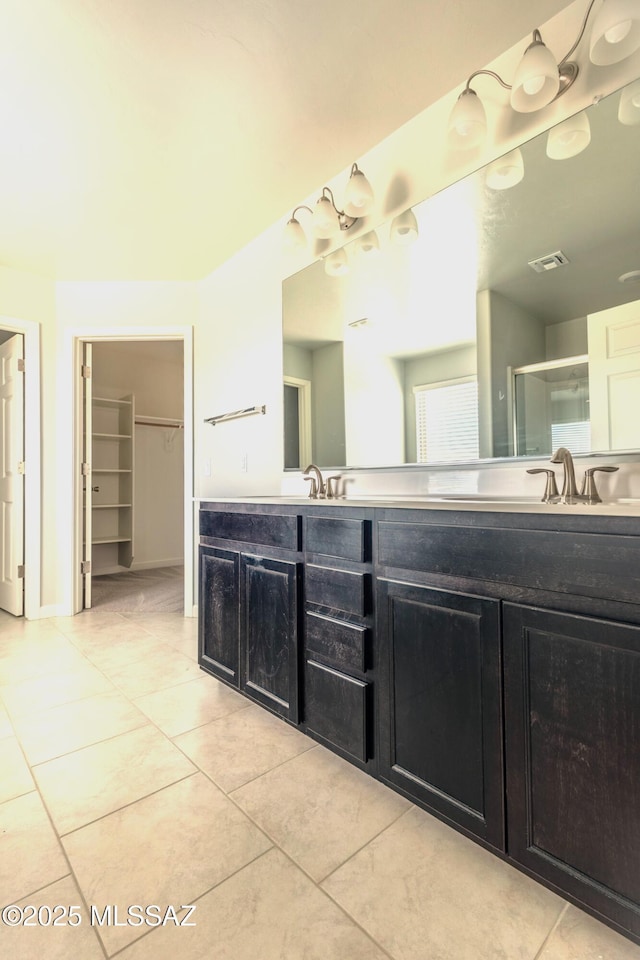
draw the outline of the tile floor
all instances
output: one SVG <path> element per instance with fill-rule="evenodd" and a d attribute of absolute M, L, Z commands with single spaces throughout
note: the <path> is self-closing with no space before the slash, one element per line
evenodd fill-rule
<path fill-rule="evenodd" d="M 640 948 L 608 929 L 199 670 L 196 661 L 196 623 L 174 614 L 123 614 L 94 610 L 73 618 L 28 622 L 0 614 L 0 906 L 43 907 L 28 926 L 0 925 L 0 956 L 25 960 L 84 960 L 117 956 L 123 960 L 431 960 L 640 960 Z M 145 918 L 133 905 L 159 907 Z M 75 914 L 62 915 L 67 906 L 77 906 Z"/>

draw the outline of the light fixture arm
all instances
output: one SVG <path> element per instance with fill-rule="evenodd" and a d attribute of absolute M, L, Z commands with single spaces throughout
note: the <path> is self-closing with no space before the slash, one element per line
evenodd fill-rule
<path fill-rule="evenodd" d="M 487 69 L 480 69 L 471 74 L 466 83 L 465 92 L 470 89 L 470 84 L 474 78 L 480 75 L 487 75 L 493 78 L 505 89 L 510 90 L 513 88 L 508 84 L 495 72 Z"/>
<path fill-rule="evenodd" d="M 297 213 L 301 210 L 305 210 L 312 214 L 313 212 L 309 206 L 303 204 L 295 207 L 291 215 L 291 219 L 295 219 Z"/>
<path fill-rule="evenodd" d="M 554 99 L 557 99 L 565 93 L 577 78 L 579 70 L 578 64 L 570 59 L 580 44 L 585 34 L 590 16 L 596 0 L 591 0 L 585 14 L 578 34 L 572 46 L 566 54 L 558 63 L 560 83 L 558 91 Z M 466 83 L 465 92 L 471 90 L 476 93 L 470 86 L 474 78 L 480 75 L 492 76 L 505 90 L 512 90 L 512 86 L 504 81 L 496 72 L 486 69 L 481 69 L 471 74 Z M 543 42 L 540 30 L 536 28 L 533 32 L 533 39 L 531 45 Z"/>
<path fill-rule="evenodd" d="M 355 224 L 358 218 L 348 216 L 345 212 L 339 209 L 336 204 L 332 190 L 328 186 L 324 186 L 322 190 L 321 197 L 329 200 L 337 215 L 340 227 L 340 230 L 347 230 Z M 352 174 L 353 176 L 354 168 L 357 170 L 357 164 L 354 163 L 352 167 Z"/>
<path fill-rule="evenodd" d="M 591 0 L 591 1 L 584 17 L 582 25 L 577 38 L 572 46 L 565 56 L 559 61 L 559 67 L 561 68 L 565 65 L 580 43 L 584 35 L 591 12 L 596 0 Z"/>

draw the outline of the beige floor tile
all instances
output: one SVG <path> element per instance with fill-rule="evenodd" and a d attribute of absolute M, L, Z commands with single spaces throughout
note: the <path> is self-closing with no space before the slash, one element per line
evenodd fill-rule
<path fill-rule="evenodd" d="M 269 848 L 270 841 L 203 774 L 196 774 L 65 837 L 63 842 L 81 889 L 88 903 L 96 905 L 118 904 L 122 914 L 130 904 L 157 904 L 162 906 L 189 904 Z M 138 938 L 143 931 L 139 927 L 100 927 L 100 935 L 109 954 Z"/>
<path fill-rule="evenodd" d="M 137 662 L 143 661 L 154 654 L 158 647 L 158 641 L 137 626 L 125 624 L 123 629 L 119 628 L 107 637 L 104 632 L 97 636 L 93 635 L 89 636 L 83 634 L 74 639 L 74 643 L 79 651 L 99 669 L 109 676 L 122 670 Z"/>
<path fill-rule="evenodd" d="M 317 881 L 321 880 L 400 816 L 411 806 L 407 801 L 321 746 L 316 747 L 285 763 L 233 792 L 232 797 L 271 838 Z"/>
<path fill-rule="evenodd" d="M 0 740 L 9 737 L 14 736 L 14 730 L 8 715 L 2 703 L 0 703 Z"/>
<path fill-rule="evenodd" d="M 196 769 L 164 736 L 151 725 L 143 727 L 33 767 L 33 772 L 59 834 L 67 833 L 182 778 L 190 775 Z"/>
<path fill-rule="evenodd" d="M 12 903 L 68 874 L 69 868 L 39 795 L 35 791 L 0 805 L 0 906 Z"/>
<path fill-rule="evenodd" d="M 198 631 L 198 625 L 197 618 L 191 617 L 183 617 L 180 613 L 170 612 L 168 613 L 130 613 L 124 614 L 130 622 L 143 628 L 152 635 L 169 642 L 188 638 L 197 639 Z"/>
<path fill-rule="evenodd" d="M 162 645 L 156 645 L 155 649 L 142 660 L 132 663 L 125 667 L 108 672 L 114 684 L 127 696 L 132 699 L 200 677 L 202 673 L 197 665 L 191 659 L 180 654 L 163 643 Z"/>
<path fill-rule="evenodd" d="M 387 956 L 303 874 L 279 851 L 273 849 L 223 883 L 198 901 L 191 919 L 197 924 L 190 928 L 168 927 L 154 931 L 123 952 L 122 960 L 212 960 L 321 960 L 384 960 Z"/>
<path fill-rule="evenodd" d="M 18 741 L 14 736 L 0 740 L 0 803 L 18 797 L 35 789 L 35 785 L 28 766 L 25 760 Z"/>
<path fill-rule="evenodd" d="M 24 717 L 19 717 L 14 721 L 16 732 L 30 764 L 38 764 L 147 724 L 147 717 L 120 693 L 114 692 L 95 696 L 65 704 Z"/>
<path fill-rule="evenodd" d="M 246 709 L 250 704 L 247 699 L 212 677 L 203 674 L 198 678 L 136 699 L 135 704 L 167 735 L 173 737 L 241 709 Z"/>
<path fill-rule="evenodd" d="M 30 679 L 68 670 L 79 669 L 85 665 L 86 661 L 69 640 L 58 632 L 52 630 L 44 634 L 24 635 L 9 640 L 0 634 L 0 686 L 17 683 Z"/>
<path fill-rule="evenodd" d="M 442 960 L 533 960 L 564 907 L 564 901 L 423 811 L 413 808 L 322 883 L 322 887 L 397 960 L 423 960 L 427 957 Z"/>
<path fill-rule="evenodd" d="M 94 634 L 115 628 L 119 625 L 123 626 L 128 622 L 123 614 L 111 611 L 101 611 L 97 609 L 89 609 L 70 617 L 58 617 L 51 620 L 58 630 L 66 636 L 71 637 L 88 633 Z"/>
<path fill-rule="evenodd" d="M 24 716 L 64 703 L 68 703 L 98 694 L 113 691 L 113 685 L 102 673 L 84 661 L 82 667 L 64 672 L 55 672 L 0 688 L 5 707 L 12 718 Z"/>
<path fill-rule="evenodd" d="M 315 746 L 314 742 L 294 728 L 257 706 L 252 705 L 245 709 L 241 710 L 175 738 L 176 744 L 227 793 L 289 759 Z"/>
<path fill-rule="evenodd" d="M 82 960 L 104 960 L 104 953 L 73 879 L 69 876 L 19 901 L 17 905 L 22 908 L 40 908 L 37 919 L 33 917 L 33 911 L 28 910 L 27 915 L 36 925 L 9 927 L 5 926 L 2 931 L 2 942 L 3 956 L 24 960 L 68 960 L 73 957 Z M 78 907 L 77 911 L 69 912 L 68 907 Z M 60 908 L 65 908 L 64 914 Z"/>
<path fill-rule="evenodd" d="M 575 907 L 569 906 L 539 956 L 536 960 L 640 960 L 640 947 Z"/>

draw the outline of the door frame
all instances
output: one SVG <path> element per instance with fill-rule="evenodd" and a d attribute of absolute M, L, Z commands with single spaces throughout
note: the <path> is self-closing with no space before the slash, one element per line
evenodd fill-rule
<path fill-rule="evenodd" d="M 25 466 L 24 489 L 24 563 L 25 567 L 24 590 L 24 619 L 38 619 L 41 615 L 41 411 L 40 326 L 37 322 L 4 315 L 0 315 L 0 329 L 24 335 L 25 376 L 24 381 L 24 450 Z"/>
<path fill-rule="evenodd" d="M 193 459 L 193 327 L 160 325 L 139 327 L 84 327 L 67 331 L 67 346 L 65 356 L 70 367 L 68 382 L 71 388 L 68 397 L 69 422 L 73 423 L 71 456 L 65 461 L 72 464 L 72 476 L 68 485 L 70 492 L 70 515 L 73 519 L 73 535 L 70 539 L 67 567 L 69 571 L 66 606 L 73 615 L 82 610 L 82 575 L 80 571 L 83 527 L 82 518 L 82 382 L 80 367 L 84 342 L 160 341 L 164 340 L 183 341 L 184 499 L 184 616 L 194 616 L 194 515 L 193 486 L 194 482 Z"/>

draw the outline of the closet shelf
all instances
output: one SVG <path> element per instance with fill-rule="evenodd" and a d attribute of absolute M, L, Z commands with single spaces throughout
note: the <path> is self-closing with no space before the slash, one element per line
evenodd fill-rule
<path fill-rule="evenodd" d="M 130 468 L 92 468 L 92 474 L 132 474 L 132 469 Z"/>
<path fill-rule="evenodd" d="M 92 439 L 97 440 L 127 440 L 131 439 L 131 434 L 121 434 L 99 433 L 92 433 Z"/>
<path fill-rule="evenodd" d="M 114 537 L 94 538 L 92 540 L 92 544 L 124 543 L 132 543 L 132 537 L 120 536 L 112 536 Z"/>

